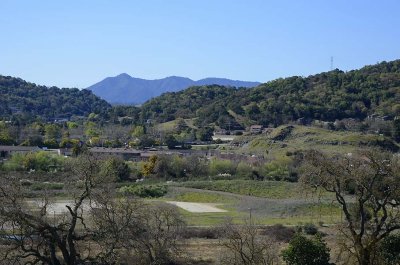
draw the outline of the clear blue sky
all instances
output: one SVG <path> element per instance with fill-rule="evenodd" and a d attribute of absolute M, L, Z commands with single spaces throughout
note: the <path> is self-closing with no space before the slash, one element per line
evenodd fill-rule
<path fill-rule="evenodd" d="M 51 86 L 84 88 L 109 76 L 114 76 L 124 72 L 136 77 L 155 79 L 173 75 L 184 76 L 197 80 L 206 77 L 221 77 L 252 81 L 264 81 L 295 75 L 305 76 L 330 69 L 330 57 L 334 56 L 334 67 L 345 71 L 376 63 L 400 58 L 400 0 L 394 0 L 195 0 L 144 0 L 140 1 L 96 0 L 63 1 L 45 0 L 0 0 L 0 74 L 20 77 L 34 83 Z"/>

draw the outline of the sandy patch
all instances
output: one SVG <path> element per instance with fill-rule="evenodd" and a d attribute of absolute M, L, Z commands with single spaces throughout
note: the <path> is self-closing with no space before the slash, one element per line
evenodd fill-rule
<path fill-rule="evenodd" d="M 172 201 L 167 201 L 167 203 L 175 205 L 187 211 L 195 213 L 204 213 L 223 212 L 227 212 L 226 210 L 215 207 L 213 204 L 205 203 L 182 202 Z"/>

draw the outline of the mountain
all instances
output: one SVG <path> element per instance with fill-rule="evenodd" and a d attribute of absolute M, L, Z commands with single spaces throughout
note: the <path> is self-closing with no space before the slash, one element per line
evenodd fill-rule
<path fill-rule="evenodd" d="M 200 126 L 217 125 L 223 128 L 231 128 L 239 125 L 243 127 L 252 124 L 261 124 L 265 126 L 286 124 L 300 119 L 307 121 L 315 120 L 332 121 L 350 118 L 362 120 L 371 115 L 392 119 L 400 116 L 400 60 L 377 64 L 346 72 L 337 69 L 306 77 L 296 76 L 274 80 L 251 89 L 234 89 L 217 85 L 192 87 L 182 91 L 165 93 L 146 102 L 141 108 L 141 116 L 144 120 L 151 119 L 157 122 L 165 122 L 179 118 L 194 119 L 195 123 Z"/>
<path fill-rule="evenodd" d="M 196 81 L 184 77 L 172 76 L 161 79 L 149 80 L 132 77 L 125 73 L 124 73 L 114 77 L 109 77 L 87 88 L 89 90 L 93 91 L 93 93 L 111 103 L 130 104 L 140 104 L 152 98 L 160 95 L 166 92 L 174 92 L 182 90 L 191 86 L 208 85 L 216 84 L 219 85 L 237 87 L 254 87 L 260 84 L 259 82 L 253 82 L 239 81 L 221 78 L 207 78 Z"/>
<path fill-rule="evenodd" d="M 19 78 L 0 75 L 0 119 L 13 120 L 17 120 L 20 122 L 30 122 L 38 118 L 45 120 L 49 120 L 61 118 L 69 118 L 74 115 L 79 116 L 87 116 L 91 113 L 100 114 L 106 114 L 111 107 L 107 102 L 101 99 L 88 90 L 80 90 L 76 88 L 64 88 L 40 86 L 32 83 L 27 82 Z"/>

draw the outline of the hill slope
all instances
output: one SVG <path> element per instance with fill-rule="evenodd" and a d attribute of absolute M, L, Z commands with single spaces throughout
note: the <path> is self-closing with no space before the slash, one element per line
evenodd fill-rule
<path fill-rule="evenodd" d="M 90 90 L 81 90 L 74 88 L 73 89 L 41 86 L 27 82 L 21 79 L 8 76 L 0 76 L 0 118 L 9 119 L 18 117 L 23 120 L 28 121 L 39 117 L 45 120 L 57 118 L 68 118 L 73 115 L 82 116 L 86 116 L 92 112 L 97 114 L 106 113 L 111 107 L 107 102 L 97 97 Z"/>
<path fill-rule="evenodd" d="M 111 103 L 132 104 L 140 104 L 152 98 L 160 95 L 166 92 L 176 92 L 191 86 L 216 84 L 220 85 L 238 87 L 255 87 L 261 83 L 255 82 L 237 81 L 228 79 L 218 78 L 207 78 L 196 81 L 183 77 L 173 76 L 155 80 L 148 80 L 132 77 L 125 73 L 114 77 L 109 77 L 87 88 L 100 97 Z"/>
<path fill-rule="evenodd" d="M 374 114 L 393 116 L 400 116 L 400 60 L 389 62 L 383 62 L 379 64 L 347 72 L 336 70 L 306 77 L 296 76 L 272 81 L 251 89 L 232 89 L 215 86 L 209 86 L 195 87 L 174 93 L 166 93 L 145 103 L 142 108 L 142 116 L 146 119 L 150 118 L 162 122 L 180 118 L 198 118 L 197 123 L 203 125 L 215 123 L 221 127 L 226 127 L 238 122 L 244 125 L 254 124 L 273 125 L 277 126 L 300 118 L 333 121 L 337 119 L 350 118 L 363 119 L 369 115 Z M 236 118 L 240 116 L 240 121 Z"/>

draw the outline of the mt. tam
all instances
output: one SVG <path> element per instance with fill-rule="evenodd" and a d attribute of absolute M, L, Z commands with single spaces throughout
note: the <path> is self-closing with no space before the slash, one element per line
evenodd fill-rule
<path fill-rule="evenodd" d="M 254 87 L 260 84 L 259 82 L 253 82 L 232 80 L 223 78 L 207 78 L 196 81 L 184 77 L 172 76 L 161 79 L 149 80 L 131 77 L 130 75 L 124 73 L 114 77 L 109 77 L 87 88 L 95 94 L 110 103 L 119 104 L 140 104 L 152 98 L 160 95 L 166 92 L 174 92 L 182 90 L 191 86 L 211 85 L 213 84 L 237 87 Z"/>

